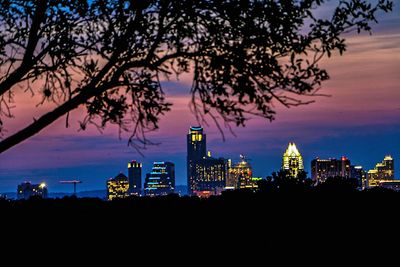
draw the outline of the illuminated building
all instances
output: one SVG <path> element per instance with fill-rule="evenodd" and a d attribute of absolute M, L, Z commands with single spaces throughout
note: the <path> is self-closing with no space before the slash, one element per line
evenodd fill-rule
<path fill-rule="evenodd" d="M 254 189 L 258 189 L 259 185 L 258 187 L 258 183 L 262 180 L 262 177 L 252 177 L 251 180 L 251 187 L 249 188 Z"/>
<path fill-rule="evenodd" d="M 192 194 L 199 196 L 219 195 L 224 189 L 226 184 L 226 179 L 228 171 L 228 163 L 226 159 L 222 158 L 213 158 L 209 155 L 202 159 L 197 160 L 193 162 L 195 168 L 194 173 L 195 180 L 192 192 Z"/>
<path fill-rule="evenodd" d="M 208 190 L 203 190 L 205 191 L 194 191 L 196 196 L 200 197 L 201 198 L 207 198 L 214 195 L 214 193 L 213 192 Z"/>
<path fill-rule="evenodd" d="M 228 168 L 228 161 L 223 158 L 212 158 L 210 152 L 207 153 L 206 144 L 206 134 L 203 133 L 203 127 L 191 127 L 187 136 L 187 172 L 188 194 L 193 195 L 202 196 L 217 195 L 221 193 L 225 187 Z"/>
<path fill-rule="evenodd" d="M 187 176 L 188 194 L 191 196 L 196 189 L 196 173 L 198 168 L 199 162 L 206 157 L 206 136 L 203 132 L 203 127 L 191 127 L 187 136 Z"/>
<path fill-rule="evenodd" d="M 351 177 L 351 169 L 350 160 L 346 157 L 342 156 L 341 159 L 329 158 L 331 159 L 323 159 L 317 158 L 311 161 L 311 177 L 314 182 L 318 183 L 323 182 L 328 178 L 338 177 L 349 178 Z"/>
<path fill-rule="evenodd" d="M 388 155 L 386 156 L 385 156 L 383 161 L 379 163 L 377 163 L 374 169 L 368 171 L 367 176 L 368 187 L 380 186 L 378 185 L 382 181 L 389 181 L 394 180 L 394 162 L 393 158 L 389 155 Z"/>
<path fill-rule="evenodd" d="M 237 177 L 234 173 L 232 174 L 231 175 L 232 171 L 233 173 L 232 168 L 234 168 L 232 165 L 232 160 L 230 159 L 227 160 L 228 168 L 228 174 L 226 178 L 226 184 L 225 189 L 230 190 L 237 189 L 238 181 Z"/>
<path fill-rule="evenodd" d="M 31 197 L 36 196 L 44 198 L 47 198 L 48 192 L 47 186 L 45 183 L 37 184 L 33 184 L 29 182 L 25 182 L 17 186 L 17 199 L 28 199 Z"/>
<path fill-rule="evenodd" d="M 134 195 L 139 195 L 141 194 L 142 184 L 142 164 L 134 160 L 128 163 L 128 174 L 129 190 L 129 194 Z"/>
<path fill-rule="evenodd" d="M 241 161 L 236 164 L 236 165 L 231 167 L 229 170 L 229 174 L 227 180 L 227 189 L 236 189 L 253 188 L 254 186 L 252 178 L 252 169 L 249 163 L 242 154 L 241 156 L 240 154 Z"/>
<path fill-rule="evenodd" d="M 146 177 L 144 187 L 144 194 L 147 196 L 157 196 L 166 195 L 174 193 L 175 187 L 175 165 L 170 162 L 154 162 L 153 167 L 151 172 L 146 174 Z"/>
<path fill-rule="evenodd" d="M 351 165 L 351 172 L 350 177 L 356 179 L 358 182 L 358 187 L 363 189 L 368 186 L 367 185 L 366 173 L 363 168 L 362 166 L 355 166 Z"/>
<path fill-rule="evenodd" d="M 289 143 L 288 147 L 283 155 L 282 164 L 282 170 L 287 171 L 291 178 L 297 178 L 300 172 L 304 171 L 303 159 L 295 144 L 296 143 Z"/>
<path fill-rule="evenodd" d="M 125 198 L 129 196 L 129 191 L 128 193 L 129 188 L 129 184 L 128 179 L 124 174 L 120 173 L 114 178 L 110 178 L 107 182 L 107 198 L 108 200 L 112 200 L 116 198 Z"/>

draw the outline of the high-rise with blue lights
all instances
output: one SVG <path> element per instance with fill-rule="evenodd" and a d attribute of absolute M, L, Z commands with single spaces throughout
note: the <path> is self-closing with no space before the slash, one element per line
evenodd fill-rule
<path fill-rule="evenodd" d="M 154 162 L 153 167 L 151 172 L 146 174 L 146 177 L 144 187 L 144 194 L 147 196 L 160 196 L 169 194 L 174 193 L 175 187 L 175 165 L 170 162 Z"/>

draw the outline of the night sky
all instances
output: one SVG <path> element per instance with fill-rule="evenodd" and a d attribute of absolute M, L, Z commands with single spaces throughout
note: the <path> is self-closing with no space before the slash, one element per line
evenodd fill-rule
<path fill-rule="evenodd" d="M 282 154 L 291 140 L 296 143 L 304 159 L 306 171 L 310 172 L 310 161 L 317 156 L 322 158 L 348 156 L 353 164 L 362 165 L 366 170 L 370 169 L 387 154 L 391 154 L 395 160 L 395 176 L 400 179 L 400 2 L 395 1 L 395 10 L 379 19 L 380 23 L 374 27 L 373 35 L 364 34 L 347 36 L 348 50 L 343 57 L 337 55 L 322 62 L 332 78 L 324 84 L 321 92 L 332 96 L 315 98 L 316 103 L 306 106 L 289 109 L 276 105 L 278 113 L 275 121 L 271 123 L 257 118 L 251 120 L 245 128 L 234 128 L 236 137 L 226 132 L 227 141 L 223 142 L 220 134 L 210 120 L 210 126 L 204 126 L 208 141 L 207 147 L 215 157 L 227 157 L 237 162 L 240 153 L 250 158 L 254 175 L 263 177 L 280 168 Z M 174 103 L 173 110 L 161 119 L 160 130 L 149 136 L 152 141 L 162 143 L 143 151 L 144 158 L 127 145 L 127 135 L 119 140 L 117 128 L 109 127 L 102 135 L 94 127 L 84 132 L 76 130 L 80 127 L 77 121 L 83 117 L 83 108 L 71 114 L 71 128 L 65 129 L 65 118 L 60 119 L 38 135 L 0 155 L 0 192 L 15 191 L 18 184 L 25 180 L 36 182 L 46 181 L 51 192 L 71 191 L 71 186 L 58 184 L 58 180 L 73 179 L 83 180 L 78 190 L 105 189 L 106 180 L 117 175 L 121 171 L 127 174 L 127 162 L 134 159 L 144 163 L 143 175 L 151 169 L 153 161 L 171 161 L 176 164 L 177 184 L 186 184 L 186 135 L 190 126 L 198 124 L 188 108 L 189 101 L 190 75 L 180 77 L 180 81 L 165 82 L 164 86 L 169 100 Z M 34 116 L 38 116 L 52 105 L 35 108 L 41 97 L 31 98 L 16 91 L 16 102 L 18 106 L 14 109 L 15 119 L 5 121 L 8 135 L 30 122 Z"/>

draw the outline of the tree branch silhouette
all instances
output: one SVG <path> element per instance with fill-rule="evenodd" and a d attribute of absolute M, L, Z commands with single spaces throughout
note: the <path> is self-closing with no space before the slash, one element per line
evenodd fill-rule
<path fill-rule="evenodd" d="M 186 73 L 193 73 L 191 109 L 199 121 L 204 122 L 208 116 L 223 133 L 220 121 L 231 130 L 230 125 L 244 126 L 251 116 L 259 116 L 272 121 L 275 117 L 275 103 L 288 107 L 308 104 L 315 101 L 303 98 L 315 96 L 323 81 L 329 78 L 327 71 L 319 66 L 321 59 L 332 56 L 336 52 L 341 54 L 347 49 L 343 33 L 371 31 L 371 23 L 377 22 L 376 15 L 378 11 L 388 12 L 392 10 L 392 1 L 380 0 L 374 5 L 362 0 L 341 0 L 329 20 L 316 17 L 316 10 L 326 1 L 318 0 L 267 1 L 219 0 L 132 0 L 128 1 L 108 0 L 48 0 L 32 1 L 9 0 L 0 2 L 0 134 L 6 135 L 2 117 L 12 117 L 14 94 L 29 93 L 42 95 L 42 100 L 38 105 L 50 102 L 58 105 L 17 132 L 0 141 L 0 153 L 35 135 L 58 119 L 65 116 L 68 127 L 71 111 L 80 107 L 86 107 L 86 116 L 80 123 L 81 129 L 85 130 L 90 123 L 102 130 L 109 124 L 118 124 L 120 131 L 130 131 L 129 144 L 135 147 L 142 147 L 149 143 L 145 133 L 158 128 L 159 118 L 171 108 L 162 89 L 160 75 L 169 78 Z"/>

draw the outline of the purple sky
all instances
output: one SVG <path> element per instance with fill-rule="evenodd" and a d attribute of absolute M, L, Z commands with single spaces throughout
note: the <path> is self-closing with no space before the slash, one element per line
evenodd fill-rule
<path fill-rule="evenodd" d="M 310 168 L 310 161 L 315 157 L 333 157 L 348 156 L 353 164 L 359 164 L 370 169 L 387 154 L 392 154 L 396 162 L 396 178 L 400 177 L 400 67 L 400 8 L 397 4 L 393 13 L 380 19 L 380 24 L 375 26 L 373 35 L 348 36 L 348 50 L 343 57 L 336 56 L 324 62 L 323 66 L 330 72 L 331 80 L 323 84 L 322 92 L 332 96 L 316 98 L 317 103 L 306 106 L 289 109 L 277 106 L 278 112 L 276 120 L 272 123 L 257 119 L 250 121 L 247 127 L 234 129 L 237 137 L 227 134 L 227 140 L 223 142 L 220 133 L 213 127 L 204 127 L 208 138 L 208 149 L 212 151 L 214 156 L 231 157 L 235 162 L 241 153 L 249 157 L 254 168 L 254 174 L 263 177 L 280 168 L 281 157 L 289 141 L 294 141 L 303 155 L 307 172 Z M 50 191 L 71 191 L 72 187 L 58 184 L 59 179 L 81 179 L 84 183 L 79 186 L 78 190 L 104 189 L 107 179 L 116 175 L 121 171 L 127 173 L 126 165 L 129 160 L 136 159 L 144 163 L 143 173 L 149 172 L 153 161 L 166 160 L 175 162 L 177 170 L 177 184 L 186 184 L 186 135 L 189 127 L 196 124 L 195 119 L 188 109 L 188 89 L 190 85 L 190 77 L 184 77 L 179 81 L 172 81 L 165 84 L 167 94 L 174 103 L 173 111 L 162 118 L 160 130 L 150 136 L 152 140 L 161 144 L 144 151 L 145 157 L 141 157 L 136 151 L 128 147 L 126 137 L 119 141 L 117 129 L 111 128 L 101 135 L 94 128 L 84 132 L 77 132 L 78 126 L 76 122 L 82 115 L 80 110 L 73 112 L 72 126 L 68 129 L 64 129 L 64 120 L 62 119 L 33 138 L 0 155 L 0 192 L 15 191 L 17 184 L 25 180 L 34 182 L 47 181 Z M 47 107 L 31 110 L 37 103 L 33 99 L 17 93 L 18 107 L 14 110 L 15 119 L 5 121 L 9 134 L 31 121 L 33 116 L 41 114 Z"/>

